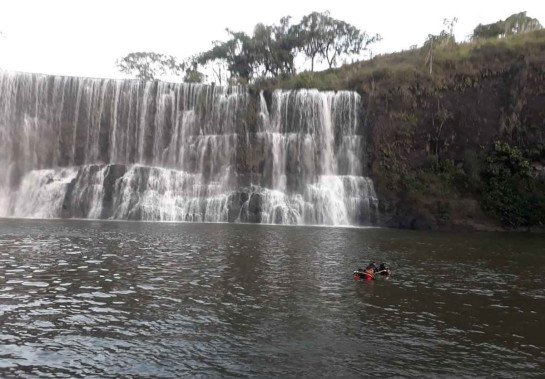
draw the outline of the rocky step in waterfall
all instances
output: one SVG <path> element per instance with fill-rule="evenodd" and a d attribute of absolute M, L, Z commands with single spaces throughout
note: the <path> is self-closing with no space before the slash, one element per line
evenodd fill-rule
<path fill-rule="evenodd" d="M 277 90 L 268 96 L 251 94 L 246 87 L 222 87 L 209 85 L 82 78 L 6 72 L 0 73 L 0 216 L 53 218 L 58 217 L 146 220 L 345 225 L 373 223 L 377 202 L 372 180 L 364 176 L 365 145 L 360 98 L 354 91 L 322 92 L 314 90 L 285 91 Z"/>

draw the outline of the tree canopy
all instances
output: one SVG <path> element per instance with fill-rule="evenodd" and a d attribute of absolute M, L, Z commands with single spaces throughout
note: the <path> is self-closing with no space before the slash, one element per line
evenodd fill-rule
<path fill-rule="evenodd" d="M 179 75 L 185 72 L 185 81 L 203 80 L 203 74 L 198 70 L 199 66 L 211 69 L 221 85 L 226 70 L 233 82 L 246 82 L 262 77 L 275 77 L 296 74 L 296 58 L 300 53 L 311 62 L 311 72 L 315 67 L 315 62 L 326 62 L 330 68 L 337 66 L 340 59 L 360 54 L 371 44 L 381 40 L 378 34 L 371 36 L 348 23 L 334 18 L 327 12 L 315 12 L 303 17 L 300 23 L 292 25 L 290 16 L 281 18 L 277 24 L 267 25 L 260 23 L 255 26 L 252 34 L 226 29 L 228 36 L 226 41 L 214 41 L 212 48 L 180 63 L 172 56 L 154 53 L 141 52 L 128 54 L 116 63 L 120 71 L 144 80 L 152 80 L 159 76 L 170 74 Z"/>
<path fill-rule="evenodd" d="M 535 30 L 542 29 L 542 26 L 537 19 L 528 17 L 524 11 L 510 16 L 505 20 L 500 20 L 494 23 L 488 24 L 479 24 L 474 30 L 472 37 L 473 39 L 486 38 L 494 38 L 518 34 Z"/>
<path fill-rule="evenodd" d="M 204 81 L 204 74 L 199 71 L 197 63 L 193 58 L 183 62 L 179 62 L 174 56 L 150 52 L 135 52 L 127 55 L 116 62 L 117 66 L 121 72 L 145 81 L 151 81 L 156 79 L 160 76 L 170 75 L 175 76 L 179 76 L 185 74 L 184 81 L 187 82 L 199 83 Z"/>
<path fill-rule="evenodd" d="M 452 46 L 456 44 L 454 33 L 454 28 L 459 19 L 455 17 L 451 19 L 444 19 L 443 24 L 446 28 L 442 30 L 439 34 L 435 35 L 433 34 L 429 34 L 423 46 L 424 51 L 426 51 L 426 65 L 429 65 L 430 76 L 433 72 L 433 64 L 435 49 L 440 46 Z"/>
<path fill-rule="evenodd" d="M 171 74 L 177 75 L 183 72 L 185 68 L 185 64 L 177 62 L 176 58 L 172 56 L 160 54 L 152 52 L 135 52 L 127 55 L 116 62 L 117 67 L 119 68 L 120 72 L 134 76 L 139 79 L 147 81 L 154 80 L 157 76 Z"/>
<path fill-rule="evenodd" d="M 356 27 L 341 20 L 334 19 L 328 12 L 319 13 L 314 12 L 302 18 L 301 23 L 295 26 L 294 31 L 298 38 L 299 44 L 299 49 L 304 52 L 307 57 L 311 59 L 311 71 L 314 71 L 314 62 L 316 58 L 324 60 L 328 63 L 329 68 L 335 67 L 340 56 L 344 56 L 357 55 L 367 48 L 368 45 L 381 40 L 380 35 L 369 36 L 366 32 L 362 32 Z"/>
<path fill-rule="evenodd" d="M 379 41 L 381 37 L 377 34 L 372 36 L 343 21 L 335 19 L 327 12 L 314 12 L 302 18 L 300 24 L 290 25 L 291 17 L 283 17 L 278 24 L 271 25 L 257 24 L 251 36 L 244 33 L 227 30 L 230 37 L 227 41 L 222 42 L 216 41 L 213 48 L 200 54 L 197 59 L 201 66 L 212 61 L 225 61 L 232 78 L 246 81 L 256 77 L 287 75 L 296 73 L 295 60 L 298 53 L 303 53 L 305 57 L 311 61 L 311 71 L 314 71 L 315 61 L 326 61 L 330 68 L 335 67 L 340 57 L 357 55 L 367 48 L 369 44 Z"/>

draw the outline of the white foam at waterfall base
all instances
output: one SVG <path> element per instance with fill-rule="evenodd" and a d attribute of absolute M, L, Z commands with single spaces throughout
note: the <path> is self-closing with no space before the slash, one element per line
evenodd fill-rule
<path fill-rule="evenodd" d="M 120 219 L 130 219 L 137 213 L 142 220 L 157 221 L 195 221 L 218 222 L 227 221 L 227 211 L 228 193 L 225 182 L 217 182 L 205 183 L 202 174 L 195 174 L 169 169 L 153 167 L 133 166 L 115 183 L 114 202 L 114 213 L 113 218 Z M 134 191 L 144 184 L 144 189 L 140 191 Z"/>
<path fill-rule="evenodd" d="M 263 223 L 276 224 L 274 223 L 293 224 L 324 225 L 338 225 L 343 226 L 352 225 L 354 220 L 359 216 L 358 211 L 370 216 L 378 201 L 371 180 L 365 177 L 347 176 L 323 175 L 318 178 L 317 182 L 307 184 L 304 194 L 293 194 L 289 195 L 279 190 L 271 190 L 264 188 L 257 188 L 252 192 L 260 194 L 262 198 L 262 206 L 261 219 Z M 370 222 L 370 217 L 365 221 Z"/>
<path fill-rule="evenodd" d="M 25 175 L 17 193 L 12 193 L 10 201 L 12 210 L 11 216 L 18 217 L 49 218 L 54 218 L 59 216 L 68 186 L 72 180 L 76 177 L 78 170 L 73 168 L 65 168 L 67 169 L 54 170 L 50 169 L 46 170 L 34 170 Z"/>
<path fill-rule="evenodd" d="M 308 210 L 309 216 L 316 220 L 316 224 L 341 225 L 345 225 L 350 224 L 345 202 L 345 190 L 343 182 L 339 176 L 327 175 L 322 175 L 317 183 L 309 184 L 305 195 L 309 200 L 309 205 Z"/>
<path fill-rule="evenodd" d="M 89 208 L 82 216 L 87 218 L 96 219 L 101 218 L 102 208 L 102 202 L 104 194 L 104 183 L 107 167 L 102 167 L 97 170 L 95 166 L 82 166 L 78 175 L 71 195 L 70 209 L 76 208 L 83 209 Z"/>
<path fill-rule="evenodd" d="M 201 175 L 163 168 L 139 166 L 132 166 L 114 183 L 111 219 L 133 219 L 158 221 L 227 222 L 231 197 L 237 190 L 226 190 L 226 183 L 216 182 L 205 184 Z M 292 194 L 257 186 L 247 189 L 248 197 L 255 194 L 260 196 L 260 222 L 270 224 L 353 225 L 352 220 L 362 216 L 356 212 L 370 215 L 377 201 L 371 180 L 365 177 L 329 175 L 322 175 L 313 183 L 308 183 L 303 194 L 296 193 Z M 54 218 L 63 216 L 63 205 L 73 212 L 77 210 L 84 212 L 75 217 L 101 218 L 105 176 L 110 167 L 84 166 L 83 167 L 52 170 L 34 170 L 25 175 L 18 192 L 12 195 L 12 216 L 19 217 Z M 250 220 L 249 198 L 242 207 L 236 221 Z"/>
<path fill-rule="evenodd" d="M 7 217 L 11 216 L 10 204 L 11 192 L 10 188 L 6 185 L 0 184 L 0 217 Z"/>

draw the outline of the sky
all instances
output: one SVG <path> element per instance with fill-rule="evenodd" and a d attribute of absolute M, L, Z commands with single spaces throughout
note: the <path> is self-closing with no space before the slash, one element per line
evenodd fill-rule
<path fill-rule="evenodd" d="M 393 0 L 328 0 L 284 0 L 262 1 L 254 0 L 194 1 L 154 0 L 150 1 L 126 0 L 0 0 L 0 68 L 7 70 L 94 77 L 120 78 L 127 77 L 117 71 L 115 61 L 130 52 L 149 51 L 173 55 L 181 59 L 209 49 L 213 40 L 224 40 L 226 36 L 225 28 L 250 33 L 257 22 L 268 24 L 277 23 L 282 16 L 291 15 L 293 22 L 298 22 L 302 16 L 313 11 L 329 11 L 333 17 L 346 21 L 371 34 L 378 33 L 384 38 L 373 47 L 373 54 L 385 53 L 407 49 L 412 45 L 421 45 L 429 33 L 438 34 L 443 28 L 443 19 L 458 17 L 454 35 L 458 41 L 466 39 L 477 24 L 494 22 L 521 11 L 526 11 L 545 25 L 545 0 L 520 0 L 516 1 L 490 0 L 421 1 Z"/>

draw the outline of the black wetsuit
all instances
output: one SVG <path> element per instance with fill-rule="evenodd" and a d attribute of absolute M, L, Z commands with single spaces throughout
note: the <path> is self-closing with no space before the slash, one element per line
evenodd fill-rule
<path fill-rule="evenodd" d="M 379 267 L 380 274 L 384 276 L 386 276 L 390 275 L 391 271 L 389 267 L 386 264 L 382 263 L 381 263 Z"/>

